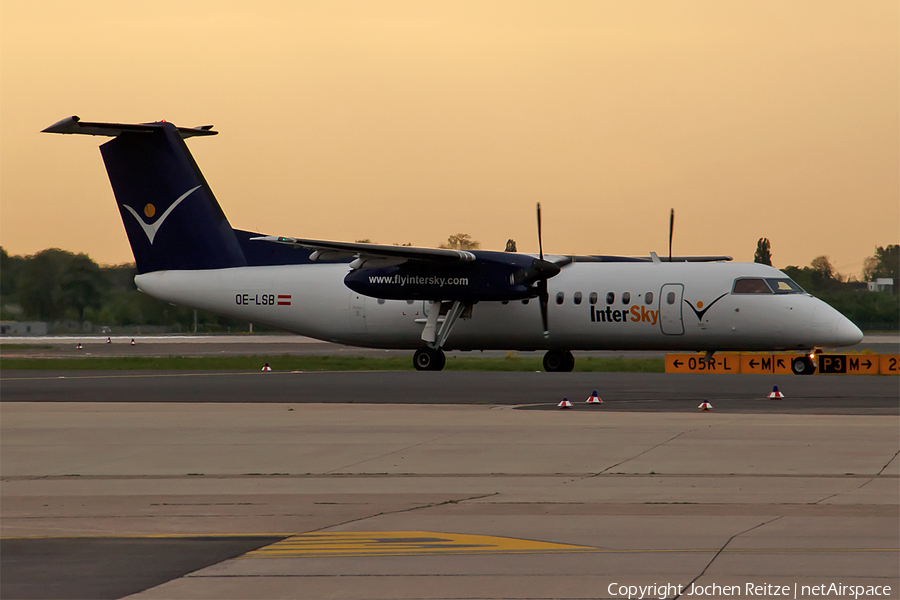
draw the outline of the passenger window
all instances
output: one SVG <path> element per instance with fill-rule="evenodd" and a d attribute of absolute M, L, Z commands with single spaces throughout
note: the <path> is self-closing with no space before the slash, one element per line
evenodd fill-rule
<path fill-rule="evenodd" d="M 739 279 L 735 280 L 733 288 L 733 293 L 738 294 L 758 294 L 762 293 L 767 294 L 773 293 L 763 279 L 746 278 L 748 279 Z"/>
<path fill-rule="evenodd" d="M 582 300 L 582 293 L 579 291 L 574 294 L 573 298 L 574 304 L 579 305 L 581 304 Z"/>
<path fill-rule="evenodd" d="M 645 303 L 645 304 L 650 305 L 653 303 L 653 296 L 654 298 L 653 292 L 647 292 L 644 297 Z"/>
<path fill-rule="evenodd" d="M 597 292 L 591 292 L 589 296 L 589 302 L 592 306 L 596 304 L 598 300 L 598 296 Z"/>
<path fill-rule="evenodd" d="M 564 292 L 558 292 L 556 296 L 556 303 L 559 305 L 563 304 L 564 300 Z"/>
<path fill-rule="evenodd" d="M 612 305 L 614 303 L 615 299 L 615 293 L 611 292 L 609 292 L 606 296 L 606 302 L 608 305 Z"/>
<path fill-rule="evenodd" d="M 672 305 L 675 303 L 675 293 L 673 292 L 669 292 L 666 298 L 667 304 Z"/>
<path fill-rule="evenodd" d="M 622 295 L 622 303 L 626 305 L 630 303 L 630 301 L 631 297 L 630 292 L 624 292 Z"/>

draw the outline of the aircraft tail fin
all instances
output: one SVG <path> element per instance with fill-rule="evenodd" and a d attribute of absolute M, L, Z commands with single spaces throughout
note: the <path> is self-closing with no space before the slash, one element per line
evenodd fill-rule
<path fill-rule="evenodd" d="M 210 126 L 195 128 L 179 128 L 167 122 L 141 124 L 83 123 L 76 117 L 69 117 L 45 129 L 49 133 L 96 135 L 114 137 L 100 148 L 139 273 L 164 270 L 187 270 L 224 268 L 242 266 L 247 264 L 239 242 L 226 217 L 183 140 L 192 136 L 215 135 Z"/>

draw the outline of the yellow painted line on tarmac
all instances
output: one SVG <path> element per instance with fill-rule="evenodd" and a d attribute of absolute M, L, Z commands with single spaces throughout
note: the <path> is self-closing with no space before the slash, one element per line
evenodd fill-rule
<path fill-rule="evenodd" d="M 396 532 L 339 532 L 299 534 L 246 554 L 239 558 L 289 558 L 312 557 L 364 556 L 429 555 L 462 554 L 571 552 L 597 551 L 593 547 L 554 543 L 494 536 L 416 531 L 400 531 Z"/>
<path fill-rule="evenodd" d="M 442 555 L 456 554 L 573 553 L 619 554 L 698 553 L 761 554 L 796 553 L 900 553 L 900 548 L 624 548 L 601 548 L 495 536 L 415 531 L 382 532 L 325 532 L 294 534 L 281 532 L 255 533 L 180 533 L 117 535 L 25 536 L 0 536 L 2 540 L 81 539 L 181 539 L 204 538 L 267 537 L 284 539 L 237 557 L 242 559 L 387 556 Z"/>
<path fill-rule="evenodd" d="M 175 533 L 153 534 L 114 534 L 54 535 L 5 536 L 0 536 L 1 540 L 38 540 L 89 539 L 181 539 L 259 537 L 284 538 L 294 534 L 281 532 L 275 533 L 209 533 L 199 532 L 197 533 Z"/>
<path fill-rule="evenodd" d="M 307 558 L 451 555 L 476 554 L 569 553 L 628 554 L 685 553 L 715 553 L 719 552 L 753 554 L 804 553 L 900 553 L 900 548 L 753 548 L 743 549 L 693 548 L 609 549 L 494 536 L 412 531 L 399 532 L 351 532 L 299 534 L 242 555 L 238 559 Z"/>

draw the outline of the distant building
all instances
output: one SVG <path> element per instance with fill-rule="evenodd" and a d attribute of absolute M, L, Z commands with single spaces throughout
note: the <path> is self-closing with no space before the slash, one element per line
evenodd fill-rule
<path fill-rule="evenodd" d="M 48 324 L 45 322 L 29 322 L 7 321 L 0 321 L 0 335 L 34 335 L 36 336 L 48 334 Z"/>
<path fill-rule="evenodd" d="M 879 278 L 874 281 L 867 282 L 869 292 L 894 291 L 895 285 L 895 280 L 888 278 Z"/>

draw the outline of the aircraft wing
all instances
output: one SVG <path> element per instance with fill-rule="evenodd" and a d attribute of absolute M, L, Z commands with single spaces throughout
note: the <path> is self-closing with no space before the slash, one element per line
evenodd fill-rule
<path fill-rule="evenodd" d="M 714 262 L 729 261 L 733 260 L 733 257 L 725 255 L 699 255 L 695 256 L 674 256 L 669 259 L 666 257 L 661 257 L 661 261 L 682 262 Z"/>
<path fill-rule="evenodd" d="M 473 262 L 476 258 L 473 253 L 462 250 L 425 248 L 362 243 L 340 242 L 277 236 L 252 237 L 250 241 L 267 241 L 289 245 L 296 248 L 300 247 L 314 250 L 313 259 L 332 260 L 354 256 L 362 258 L 380 258 L 429 261 L 450 263 L 455 262 Z"/>

